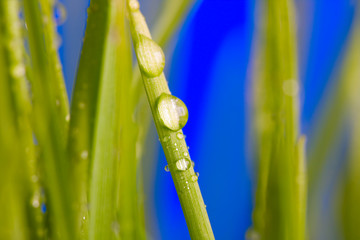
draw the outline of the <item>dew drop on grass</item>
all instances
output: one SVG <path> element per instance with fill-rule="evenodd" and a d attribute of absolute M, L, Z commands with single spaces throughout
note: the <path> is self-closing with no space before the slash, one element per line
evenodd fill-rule
<path fill-rule="evenodd" d="M 163 142 L 168 142 L 169 141 L 171 137 L 170 136 L 166 136 L 163 138 Z"/>
<path fill-rule="evenodd" d="M 25 66 L 23 64 L 20 64 L 16 65 L 16 66 L 12 68 L 11 73 L 12 76 L 16 78 L 21 77 L 23 77 L 25 74 Z"/>
<path fill-rule="evenodd" d="M 131 11 L 135 11 L 139 10 L 140 6 L 138 1 L 134 0 L 130 0 L 129 3 L 129 7 Z"/>
<path fill-rule="evenodd" d="M 182 154 L 186 157 L 190 156 L 189 155 L 187 152 L 185 152 Z"/>
<path fill-rule="evenodd" d="M 178 134 L 176 135 L 178 139 L 183 139 L 184 137 L 184 135 L 183 134 L 179 132 L 180 133 L 176 133 Z"/>
<path fill-rule="evenodd" d="M 113 232 L 114 232 L 115 235 L 118 235 L 120 232 L 120 226 L 118 222 L 116 221 L 115 221 L 111 223 L 111 227 Z"/>
<path fill-rule="evenodd" d="M 195 182 L 198 180 L 198 176 L 197 175 L 193 175 L 191 178 L 192 181 Z"/>
<path fill-rule="evenodd" d="M 165 64 L 165 56 L 160 46 L 151 39 L 142 34 L 139 34 L 138 42 L 135 47 L 137 57 L 140 69 L 144 75 L 150 78 L 156 77 L 160 75 L 163 71 Z"/>
<path fill-rule="evenodd" d="M 67 18 L 67 12 L 65 6 L 58 0 L 55 4 L 54 8 L 54 12 L 55 20 L 57 25 L 61 25 L 64 24 Z"/>
<path fill-rule="evenodd" d="M 85 151 L 81 152 L 81 158 L 85 160 L 86 159 L 88 158 L 88 151 L 84 150 Z"/>
<path fill-rule="evenodd" d="M 85 104 L 82 102 L 81 101 L 78 105 L 79 110 L 80 109 L 84 109 L 85 108 Z"/>
<path fill-rule="evenodd" d="M 31 178 L 32 182 L 37 182 L 39 179 L 37 175 L 32 175 Z"/>
<path fill-rule="evenodd" d="M 295 79 L 291 79 L 283 82 L 283 86 L 282 86 L 284 94 L 288 96 L 293 97 L 297 96 L 299 91 L 299 87 L 298 83 Z"/>
<path fill-rule="evenodd" d="M 185 171 L 189 169 L 190 167 L 190 160 L 185 158 L 183 159 L 181 159 L 176 162 L 176 166 L 179 171 Z"/>
<path fill-rule="evenodd" d="M 164 93 L 158 98 L 157 103 L 157 110 L 159 114 L 161 121 L 162 125 L 173 131 L 177 131 L 181 129 L 186 125 L 188 118 L 188 111 L 186 105 L 178 98 L 169 94 Z"/>
<path fill-rule="evenodd" d="M 32 201 L 32 205 L 34 208 L 38 208 L 40 205 L 40 195 L 39 194 L 35 194 L 33 197 Z"/>
<path fill-rule="evenodd" d="M 171 171 L 169 169 L 169 166 L 167 164 L 164 168 L 165 171 L 167 172 Z"/>
<path fill-rule="evenodd" d="M 251 229 L 248 229 L 245 235 L 245 239 L 248 240 L 260 240 L 260 234 L 256 231 L 254 229 L 250 228 Z"/>

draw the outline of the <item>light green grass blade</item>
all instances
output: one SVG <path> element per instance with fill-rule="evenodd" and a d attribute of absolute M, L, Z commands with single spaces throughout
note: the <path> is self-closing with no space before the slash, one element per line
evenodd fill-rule
<path fill-rule="evenodd" d="M 68 147 L 68 151 L 71 168 L 71 176 L 74 186 L 74 202 L 73 204 L 76 208 L 76 221 L 77 237 L 81 236 L 81 239 L 87 239 L 88 226 L 88 201 L 90 162 L 89 160 L 93 158 L 92 154 L 93 152 L 92 147 L 94 136 L 94 125 L 98 100 L 98 94 L 100 82 L 105 60 L 105 43 L 108 37 L 110 8 L 110 0 L 103 1 L 101 0 L 92 0 L 88 12 L 87 27 L 86 31 L 73 94 L 71 108 L 71 115 L 69 131 Z"/>
<path fill-rule="evenodd" d="M 90 192 L 90 214 L 89 239 L 143 239 L 137 235 L 145 230 L 138 227 L 137 210 L 136 162 L 129 161 L 134 159 L 135 147 L 133 139 L 127 137 L 136 137 L 136 131 L 134 134 L 134 124 L 131 118 L 133 113 L 127 98 L 129 94 L 128 90 L 131 83 L 131 57 L 129 37 L 125 30 L 125 1 L 113 0 L 110 4 L 110 24 L 106 40 L 104 62 L 100 83 L 97 113 L 96 114 L 95 131 L 93 147 L 93 159 L 92 176 Z"/>
<path fill-rule="evenodd" d="M 29 195 L 25 186 L 26 180 L 29 180 L 26 170 L 21 165 L 30 163 L 25 160 L 25 149 L 21 142 L 17 139 L 24 140 L 21 136 L 21 126 L 23 119 L 21 115 L 23 111 L 29 105 L 24 105 L 19 96 L 14 96 L 15 91 L 21 90 L 21 82 L 24 80 L 25 68 L 22 62 L 22 40 L 20 35 L 21 27 L 18 15 L 20 7 L 18 0 L 0 1 L 0 117 L 0 210 L 1 215 L 0 224 L 0 239 L 28 239 L 29 230 L 26 220 L 27 219 L 26 212 L 30 200 Z"/>
<path fill-rule="evenodd" d="M 51 222 L 51 238 L 56 239 L 72 239 L 74 228 L 71 205 L 71 187 L 68 175 L 68 164 L 65 148 L 67 136 L 67 109 L 66 104 L 67 98 L 64 92 L 63 81 L 58 71 L 59 62 L 53 40 L 54 27 L 52 14 L 50 2 L 39 2 L 35 0 L 24 1 L 24 13 L 28 31 L 28 40 L 30 52 L 31 70 L 31 83 L 33 106 L 33 119 L 35 135 L 39 146 L 41 159 L 41 167 L 44 173 L 44 183 L 49 201 L 47 206 L 49 210 Z"/>
<path fill-rule="evenodd" d="M 14 144 L 15 148 L 17 147 L 21 150 L 13 150 L 20 152 L 21 158 L 20 164 L 25 167 L 23 172 L 15 172 L 15 176 L 24 175 L 23 178 L 26 182 L 21 190 L 23 190 L 23 203 L 19 202 L 18 204 L 22 204 L 29 211 L 29 215 L 28 219 L 32 219 L 27 223 L 33 231 L 30 232 L 32 238 L 44 238 L 43 214 L 41 210 L 39 201 L 40 197 L 40 187 L 37 175 L 37 163 L 36 159 L 32 133 L 31 114 L 31 105 L 25 72 L 26 68 L 24 62 L 25 52 L 23 43 L 24 39 L 22 35 L 23 29 L 19 16 L 20 8 L 20 3 L 18 0 L 2 1 L 2 7 L 3 25 L 2 27 L 4 35 L 4 55 L 6 59 L 8 75 L 7 78 L 2 78 L 2 81 L 9 81 L 10 90 L 13 105 L 12 109 L 15 117 L 15 125 L 17 133 L 17 144 Z"/>
<path fill-rule="evenodd" d="M 256 81 L 254 85 L 255 97 L 255 108 L 254 112 L 256 137 L 256 147 L 258 162 L 258 177 L 255 208 L 253 215 L 253 229 L 247 233 L 247 238 L 251 239 L 258 235 L 262 238 L 271 239 L 305 239 L 305 221 L 303 213 L 298 210 L 300 206 L 302 210 L 306 209 L 305 205 L 306 193 L 305 182 L 299 182 L 297 176 L 303 176 L 301 181 L 305 181 L 303 166 L 304 162 L 304 155 L 300 154 L 303 144 L 301 139 L 298 148 L 299 128 L 299 117 L 298 94 L 299 89 L 297 63 L 296 32 L 295 15 L 293 1 L 289 0 L 265 1 L 262 5 L 262 19 L 261 30 L 259 34 L 258 52 L 259 58 Z"/>
<path fill-rule="evenodd" d="M 155 124 L 168 162 L 168 166 L 173 178 L 180 201 L 187 223 L 191 238 L 196 239 L 214 239 L 213 233 L 210 224 L 194 170 L 192 166 L 187 147 L 181 129 L 187 120 L 186 106 L 181 101 L 174 97 L 169 95 L 170 94 L 164 74 L 162 73 L 165 61 L 161 48 L 152 40 L 150 33 L 144 18 L 139 10 L 139 3 L 135 0 L 130 0 L 128 4 L 130 19 L 130 26 L 134 45 L 149 103 L 152 111 Z M 171 110 L 173 105 L 175 110 Z M 178 104 L 176 107 L 172 104 Z"/>
<path fill-rule="evenodd" d="M 360 18 L 358 14 L 356 21 L 354 21 L 351 38 L 348 48 L 346 60 L 344 62 L 343 66 L 342 83 L 347 85 L 349 100 L 348 107 L 349 105 L 349 114 L 346 114 L 350 117 L 351 135 L 351 139 L 349 149 L 349 157 L 343 186 L 342 207 L 342 224 L 344 239 L 351 240 L 360 239 L 360 231 L 359 227 L 360 223 L 359 217 L 360 213 L 360 208 L 359 204 L 360 200 L 360 139 L 360 96 L 359 92 L 360 86 L 360 44 L 359 46 L 360 38 Z"/>

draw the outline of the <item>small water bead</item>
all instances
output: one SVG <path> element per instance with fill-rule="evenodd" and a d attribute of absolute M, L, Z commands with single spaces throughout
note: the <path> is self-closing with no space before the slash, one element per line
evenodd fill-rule
<path fill-rule="evenodd" d="M 87 159 L 88 157 L 88 151 L 84 150 L 85 151 L 81 152 L 81 155 L 80 155 L 82 159 Z"/>
<path fill-rule="evenodd" d="M 183 171 L 185 171 L 189 169 L 190 165 L 190 160 L 185 158 L 183 159 L 181 159 L 176 162 L 176 166 L 178 170 Z"/>
<path fill-rule="evenodd" d="M 171 137 L 170 136 L 166 136 L 163 138 L 163 142 L 168 142 L 169 141 Z"/>
<path fill-rule="evenodd" d="M 32 200 L 32 205 L 34 208 L 38 208 L 40 205 L 40 195 L 39 194 L 35 194 Z"/>
<path fill-rule="evenodd" d="M 112 222 L 111 225 L 112 231 L 113 231 L 115 235 L 119 235 L 120 231 L 120 224 L 116 221 Z"/>
<path fill-rule="evenodd" d="M 135 49 L 140 69 L 144 75 L 150 78 L 156 77 L 160 75 L 163 71 L 165 64 L 165 56 L 160 46 L 151 39 L 142 34 L 139 34 L 138 40 L 136 44 Z"/>
<path fill-rule="evenodd" d="M 181 129 L 186 125 L 188 118 L 188 111 L 186 106 L 181 100 L 176 97 L 169 94 L 164 93 L 158 98 L 157 103 L 157 110 L 161 119 L 162 124 L 169 129 L 175 131 L 177 131 Z"/>
<path fill-rule="evenodd" d="M 169 169 L 169 166 L 167 164 L 164 168 L 165 171 L 167 172 L 171 171 Z"/>
<path fill-rule="evenodd" d="M 70 115 L 68 114 L 65 118 L 65 119 L 68 123 L 70 120 Z"/>
<path fill-rule="evenodd" d="M 177 133 L 177 135 L 176 135 L 178 139 L 183 139 L 184 137 L 185 136 L 181 133 Z"/>
<path fill-rule="evenodd" d="M 37 175 L 33 175 L 32 174 L 31 179 L 33 182 L 38 182 L 39 178 Z"/>
<path fill-rule="evenodd" d="M 189 155 L 187 152 L 185 152 L 182 154 L 186 157 L 190 156 Z"/>
<path fill-rule="evenodd" d="M 16 65 L 16 66 L 12 68 L 11 73 L 12 76 L 16 78 L 22 77 L 25 76 L 25 71 L 26 73 L 25 66 L 23 64 L 20 64 Z"/>
<path fill-rule="evenodd" d="M 64 24 L 67 18 L 67 12 L 65 6 L 58 0 L 55 4 L 54 8 L 54 12 L 55 20 L 57 25 L 61 25 Z"/>
<path fill-rule="evenodd" d="M 136 0 L 130 0 L 129 3 L 129 7 L 131 11 L 135 11 L 139 10 L 140 6 L 138 1 Z"/>
<path fill-rule="evenodd" d="M 261 238 L 260 239 L 260 234 L 252 228 L 248 229 L 245 235 L 245 239 L 248 240 L 260 240 Z"/>
<path fill-rule="evenodd" d="M 283 82 L 283 86 L 282 86 L 284 94 L 288 96 L 293 97 L 297 96 L 299 91 L 299 85 L 296 79 L 291 79 Z"/>
<path fill-rule="evenodd" d="M 191 179 L 194 183 L 195 182 L 198 180 L 198 176 L 194 175 L 191 177 Z"/>
<path fill-rule="evenodd" d="M 78 105 L 79 110 L 80 109 L 84 109 L 85 108 L 85 104 L 82 102 L 81 101 Z"/>

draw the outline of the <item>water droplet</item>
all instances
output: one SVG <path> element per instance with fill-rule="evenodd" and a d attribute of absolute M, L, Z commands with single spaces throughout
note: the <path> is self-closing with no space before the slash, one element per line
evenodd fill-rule
<path fill-rule="evenodd" d="M 118 222 L 116 221 L 115 221 L 111 223 L 111 227 L 113 232 L 117 235 L 119 234 L 120 230 L 120 226 Z"/>
<path fill-rule="evenodd" d="M 176 131 L 180 130 L 181 129 L 186 125 L 188 118 L 188 111 L 186 106 L 181 100 L 174 96 L 164 93 L 158 98 L 157 105 L 157 110 L 161 119 L 163 125 L 171 130 Z"/>
<path fill-rule="evenodd" d="M 182 154 L 186 157 L 188 157 L 189 156 L 188 152 L 185 152 Z"/>
<path fill-rule="evenodd" d="M 65 119 L 68 123 L 70 120 L 70 115 L 68 114 L 65 118 Z"/>
<path fill-rule="evenodd" d="M 63 42 L 63 41 L 62 37 L 58 34 L 56 34 L 55 39 L 54 43 L 53 41 L 54 46 L 53 44 L 54 48 L 58 49 L 59 48 L 60 48 Z"/>
<path fill-rule="evenodd" d="M 88 157 L 88 151 L 84 150 L 85 151 L 81 152 L 81 158 L 83 159 L 87 159 Z"/>
<path fill-rule="evenodd" d="M 37 182 L 39 178 L 38 177 L 37 175 L 33 175 L 32 174 L 31 179 L 33 182 Z"/>
<path fill-rule="evenodd" d="M 42 19 L 44 24 L 48 24 L 49 20 L 48 16 L 47 15 L 43 15 Z"/>
<path fill-rule="evenodd" d="M 54 10 L 54 14 L 56 22 L 57 25 L 61 25 L 64 24 L 67 18 L 67 12 L 65 6 L 58 0 L 55 5 Z"/>
<path fill-rule="evenodd" d="M 192 167 L 196 166 L 195 165 L 195 162 L 193 161 L 191 161 Z"/>
<path fill-rule="evenodd" d="M 164 168 L 165 171 L 167 172 L 171 171 L 169 169 L 169 166 L 167 164 Z"/>
<path fill-rule="evenodd" d="M 83 220 L 87 219 L 85 218 L 87 217 L 83 216 Z"/>
<path fill-rule="evenodd" d="M 194 183 L 195 182 L 198 180 L 198 176 L 194 175 L 191 177 L 191 179 Z"/>
<path fill-rule="evenodd" d="M 252 228 L 248 229 L 245 235 L 245 239 L 248 240 L 260 240 L 260 234 Z"/>
<path fill-rule="evenodd" d="M 184 137 L 185 136 L 181 133 L 177 133 L 177 135 L 176 135 L 178 139 L 183 139 Z"/>
<path fill-rule="evenodd" d="M 169 141 L 171 137 L 170 136 L 166 136 L 163 138 L 163 142 L 165 142 Z"/>
<path fill-rule="evenodd" d="M 40 206 L 39 195 L 38 194 L 33 197 L 32 205 L 34 208 L 38 208 Z"/>
<path fill-rule="evenodd" d="M 200 173 L 199 175 L 199 172 L 196 172 L 196 176 L 199 177 Z"/>
<path fill-rule="evenodd" d="M 188 170 L 190 166 L 190 160 L 188 159 L 181 159 L 176 162 L 176 166 L 178 170 L 183 171 Z"/>
<path fill-rule="evenodd" d="M 151 39 L 139 33 L 138 41 L 135 47 L 136 49 L 136 53 L 139 64 L 140 69 L 144 75 L 150 78 L 156 77 L 160 75 L 163 71 L 165 64 L 165 56 L 160 46 Z"/>
<path fill-rule="evenodd" d="M 139 10 L 139 8 L 140 6 L 138 1 L 136 0 L 130 0 L 129 3 L 129 7 L 131 11 L 135 11 Z"/>
<path fill-rule="evenodd" d="M 283 86 L 282 86 L 284 94 L 292 97 L 297 96 L 297 95 L 299 91 L 299 85 L 296 79 L 291 79 L 283 82 Z"/>
<path fill-rule="evenodd" d="M 81 101 L 78 105 L 79 109 L 84 109 L 85 108 L 85 104 L 82 102 Z"/>
<path fill-rule="evenodd" d="M 20 64 L 16 65 L 16 66 L 12 68 L 11 73 L 12 76 L 16 78 L 23 77 L 25 75 L 25 71 L 26 71 L 24 66 L 23 64 Z"/>

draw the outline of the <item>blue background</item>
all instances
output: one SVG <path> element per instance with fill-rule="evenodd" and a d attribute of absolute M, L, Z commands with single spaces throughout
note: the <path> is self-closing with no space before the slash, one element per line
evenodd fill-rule
<path fill-rule="evenodd" d="M 244 239 L 245 231 L 251 224 L 251 216 L 253 196 L 253 178 L 249 145 L 251 120 L 248 113 L 251 100 L 249 89 L 251 58 L 254 49 L 253 42 L 256 13 L 256 1 L 246 0 L 205 0 L 197 2 L 166 52 L 167 62 L 166 74 L 173 94 L 183 100 L 188 105 L 190 120 L 184 129 L 192 158 L 195 162 L 195 170 L 200 172 L 199 182 L 216 238 L 221 239 Z M 355 1 L 347 0 L 297 0 L 300 79 L 303 86 L 301 95 L 302 113 L 302 132 L 311 136 L 311 127 L 328 83 L 335 80 L 342 58 L 353 17 Z M 155 171 L 154 194 L 148 196 L 149 212 L 152 216 L 148 231 L 154 239 L 189 239 L 187 228 L 170 175 L 163 170 L 166 162 L 160 148 Z M 89 0 L 63 0 L 67 11 L 67 19 L 64 25 L 59 27 L 59 32 L 63 41 L 60 51 L 69 93 L 71 92 L 85 26 L 86 10 Z M 155 19 L 156 9 L 150 8 L 157 5 L 149 1 L 141 1 L 142 9 L 150 23 Z"/>

